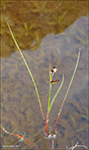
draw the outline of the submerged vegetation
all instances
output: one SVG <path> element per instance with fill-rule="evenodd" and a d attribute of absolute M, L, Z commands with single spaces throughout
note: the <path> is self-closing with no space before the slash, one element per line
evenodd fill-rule
<path fill-rule="evenodd" d="M 56 128 L 59 117 L 61 113 L 66 99 L 72 83 L 78 66 L 80 55 L 80 53 L 81 49 L 79 48 L 78 56 L 77 59 L 73 74 L 72 76 L 69 84 L 65 95 L 62 103 L 57 116 L 54 126 L 52 129 L 50 129 L 49 124 L 49 115 L 52 108 L 53 104 L 54 103 L 57 96 L 62 87 L 64 80 L 64 73 L 62 76 L 62 80 L 59 87 L 52 100 L 51 101 L 52 85 L 58 83 L 59 81 L 59 79 L 54 80 L 54 75 L 57 71 L 56 67 L 54 65 L 51 69 L 51 65 L 49 65 L 49 92 L 48 103 L 47 112 L 46 119 L 43 111 L 43 107 L 42 106 L 40 97 L 37 86 L 36 87 L 36 83 L 31 72 L 30 68 L 29 68 L 27 63 L 22 52 L 21 51 L 16 41 L 9 24 L 6 18 L 6 22 L 12 37 L 18 50 L 19 50 L 19 52 L 22 58 L 32 80 L 34 85 L 38 100 L 44 123 L 45 128 L 44 131 L 44 138 L 48 140 L 50 140 L 51 138 L 52 144 L 52 149 L 54 149 L 54 140 L 56 139 L 57 135 Z M 34 142 L 31 142 L 25 139 L 23 135 L 19 134 L 12 133 L 7 131 L 6 130 L 2 125 L 1 127 L 5 133 L 16 136 L 20 139 L 17 140 L 23 141 L 23 140 L 27 142 L 28 143 L 30 143 L 33 147 L 37 148 L 37 146 L 34 146 L 36 145 L 32 143 Z M 77 145 L 70 147 L 72 148 L 68 148 L 67 146 L 66 150 L 72 150 L 76 148 L 77 147 L 83 147 L 87 149 L 87 147 L 83 145 L 78 145 L 78 143 L 75 144 Z M 74 124 L 74 128 L 76 129 L 75 121 L 72 115 L 71 118 Z M 25 26 L 27 29 L 28 32 L 28 29 L 25 23 Z M 42 137 L 39 137 L 41 138 L 38 138 L 39 141 Z M 15 142 L 14 140 L 13 144 Z M 77 130 L 76 132 L 78 132 Z M 66 137 L 66 134 L 65 135 Z"/>
<path fill-rule="evenodd" d="M 13 43 L 14 42 L 8 42 L 10 41 L 10 37 L 8 34 L 8 32 L 5 21 L 6 16 L 8 16 L 11 22 L 10 23 L 14 31 L 15 35 L 16 38 L 19 44 L 20 48 L 25 50 L 26 49 L 36 50 L 40 45 L 42 38 L 44 38 L 46 35 L 51 33 L 56 34 L 62 33 L 64 31 L 71 25 L 79 18 L 88 14 L 88 1 L 66 1 L 62 0 L 48 1 L 40 1 L 42 0 L 36 1 L 20 1 L 20 3 L 17 1 L 2 0 L 1 3 L 1 26 L 2 46 L 2 51 L 1 56 L 4 57 L 9 57 L 12 52 L 16 51 L 15 47 Z M 39 37 L 39 41 L 37 41 L 37 37 Z M 77 39 L 81 41 L 80 37 Z M 34 42 L 35 40 L 35 44 L 33 44 Z"/>

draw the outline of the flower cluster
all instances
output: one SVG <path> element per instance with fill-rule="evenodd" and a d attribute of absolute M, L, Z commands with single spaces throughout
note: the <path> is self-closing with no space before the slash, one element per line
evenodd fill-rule
<path fill-rule="evenodd" d="M 59 79 L 54 80 L 56 79 L 53 78 L 55 72 L 56 73 L 58 69 L 54 68 L 56 67 L 54 65 L 50 73 L 52 74 L 52 80 L 50 82 L 51 84 L 55 84 L 55 83 L 59 82 Z"/>

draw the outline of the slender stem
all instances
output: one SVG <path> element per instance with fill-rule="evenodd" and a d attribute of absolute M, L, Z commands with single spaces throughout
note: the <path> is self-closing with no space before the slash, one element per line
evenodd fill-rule
<path fill-rule="evenodd" d="M 51 98 L 51 88 L 52 88 L 52 84 L 51 83 L 49 87 L 48 111 L 47 111 L 46 132 L 48 137 L 48 122 L 49 122 L 49 114 L 53 104 L 58 94 L 61 89 L 62 86 L 64 81 L 64 75 L 62 76 L 62 81 L 57 91 L 52 100 L 51 104 L 50 104 L 50 98 Z M 51 74 L 49 70 L 50 82 L 52 80 L 52 77 L 53 77 L 52 73 Z M 50 70 L 50 69 L 49 69 Z"/>
<path fill-rule="evenodd" d="M 49 111 L 50 104 L 51 94 L 51 90 L 52 86 L 49 81 L 49 92 L 48 105 L 48 109 Z M 51 66 L 50 64 L 49 66 L 49 78 L 50 82 L 52 79 Z"/>
<path fill-rule="evenodd" d="M 54 96 L 50 105 L 49 111 L 49 113 L 55 100 L 58 94 L 62 87 L 64 80 L 64 75 L 63 73 L 62 80 L 62 81 L 55 95 Z"/>
<path fill-rule="evenodd" d="M 48 124 L 49 122 L 49 112 L 47 112 L 47 116 L 46 123 L 46 134 L 48 138 L 49 132 Z"/>
<path fill-rule="evenodd" d="M 29 143 L 36 148 L 37 148 L 33 143 L 27 140 L 23 137 L 20 135 L 13 133 L 11 133 L 5 130 L 5 128 L 0 125 L 4 132 L 8 134 L 13 135 L 19 137 L 19 138 L 24 140 L 28 143 Z"/>
<path fill-rule="evenodd" d="M 74 71 L 71 79 L 68 87 L 63 101 L 58 114 L 55 124 L 53 129 L 52 136 L 54 134 L 55 130 L 58 120 L 59 117 L 62 111 L 62 109 L 64 105 L 64 103 L 67 97 L 69 91 L 74 78 L 78 65 L 80 56 L 80 53 L 81 49 L 79 48 L 78 56 L 77 59 Z"/>
<path fill-rule="evenodd" d="M 48 111 L 50 107 L 50 105 L 51 93 L 52 85 L 53 84 L 48 83 L 50 84 L 49 87 L 49 93 L 48 106 Z"/>
<path fill-rule="evenodd" d="M 51 66 L 50 64 L 49 66 L 49 92 L 48 105 L 47 113 L 46 122 L 46 133 L 48 137 L 49 133 L 48 128 L 49 116 L 49 112 L 50 102 L 51 96 L 51 92 L 52 84 L 51 86 L 50 82 L 52 79 Z"/>
<path fill-rule="evenodd" d="M 52 139 L 52 150 L 54 150 L 54 139 Z"/>
<path fill-rule="evenodd" d="M 9 24 L 6 18 L 6 22 L 12 37 L 14 41 L 16 46 L 19 51 L 22 58 L 29 73 L 33 82 L 36 92 L 38 100 L 42 114 L 44 122 L 45 127 L 46 125 L 45 116 L 44 115 L 42 106 L 39 94 L 36 84 L 36 83 L 30 70 L 30 68 L 29 68 L 27 63 L 18 45 L 13 34 Z"/>

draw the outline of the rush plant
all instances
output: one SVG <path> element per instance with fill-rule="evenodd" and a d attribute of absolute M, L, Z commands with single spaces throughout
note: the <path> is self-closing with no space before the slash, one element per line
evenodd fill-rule
<path fill-rule="evenodd" d="M 56 138 L 56 134 L 57 134 L 55 130 L 56 128 L 57 123 L 60 115 L 62 111 L 62 109 L 64 105 L 66 99 L 72 83 L 77 69 L 79 61 L 80 55 L 80 50 L 82 49 L 79 49 L 78 55 L 76 63 L 73 74 L 71 78 L 70 82 L 65 95 L 62 103 L 58 113 L 57 118 L 52 131 L 50 133 L 49 126 L 49 115 L 52 108 L 54 102 L 58 94 L 62 87 L 64 80 L 64 73 L 62 76 L 62 80 L 57 91 L 52 100 L 51 99 L 51 95 L 52 85 L 58 83 L 59 81 L 59 79 L 54 80 L 56 79 L 54 79 L 54 75 L 57 71 L 56 67 L 54 65 L 51 69 L 51 65 L 49 65 L 49 94 L 48 101 L 47 114 L 45 119 L 45 117 L 42 106 L 38 90 L 36 84 L 36 83 L 31 72 L 30 68 L 29 68 L 27 63 L 22 52 L 21 51 L 18 45 L 18 43 L 17 43 L 12 31 L 8 22 L 6 18 L 6 22 L 12 37 L 19 52 L 21 56 L 28 71 L 29 75 L 30 75 L 34 85 L 38 100 L 40 108 L 42 114 L 43 122 L 44 120 L 45 132 L 44 130 L 46 138 L 49 139 L 51 138 L 54 139 Z M 17 136 L 16 134 L 12 134 L 8 132 L 1 126 L 4 131 L 9 134 Z M 20 134 L 18 137 L 24 139 Z"/>

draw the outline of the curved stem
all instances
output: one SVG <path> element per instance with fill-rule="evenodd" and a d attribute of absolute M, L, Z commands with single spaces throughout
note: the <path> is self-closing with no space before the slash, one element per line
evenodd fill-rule
<path fill-rule="evenodd" d="M 42 114 L 44 122 L 45 127 L 46 125 L 45 116 L 44 115 L 42 106 L 39 94 L 36 84 L 36 83 L 30 70 L 30 68 L 29 68 L 27 63 L 18 45 L 13 34 L 9 24 L 6 18 L 6 22 L 12 37 L 14 41 L 17 48 L 18 49 L 21 56 L 28 71 L 30 75 L 34 85 L 36 92 L 38 100 Z"/>
<path fill-rule="evenodd" d="M 13 133 L 11 133 L 5 130 L 5 128 L 0 125 L 4 132 L 8 134 L 13 135 L 19 137 L 19 138 L 24 140 L 28 143 L 29 143 L 37 149 L 37 147 L 31 142 L 26 139 L 20 135 Z"/>
<path fill-rule="evenodd" d="M 74 78 L 78 65 L 80 56 L 80 53 L 81 49 L 79 48 L 78 56 L 77 59 L 74 71 L 71 79 L 68 87 L 63 101 L 58 114 L 55 124 L 53 129 L 52 136 L 54 134 L 55 130 L 58 120 L 59 117 L 62 111 L 62 109 L 64 105 L 64 103 L 67 97 L 69 91 Z"/>

